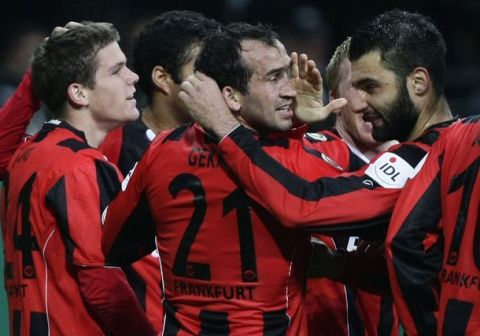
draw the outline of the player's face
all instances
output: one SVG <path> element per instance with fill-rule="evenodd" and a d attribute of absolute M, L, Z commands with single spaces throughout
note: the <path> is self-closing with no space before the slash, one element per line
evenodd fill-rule
<path fill-rule="evenodd" d="M 107 129 L 113 129 L 129 121 L 135 120 L 139 117 L 139 113 L 136 107 L 136 101 L 133 97 L 135 90 L 134 84 L 138 81 L 138 76 L 126 66 L 126 58 L 116 41 L 99 50 L 96 56 L 97 68 L 94 88 L 88 90 L 89 108 L 95 120 L 101 124 Z"/>
<path fill-rule="evenodd" d="M 352 85 L 359 90 L 360 95 L 365 101 L 368 106 L 366 110 L 362 112 L 364 121 L 371 123 L 373 127 L 372 134 L 375 139 L 379 141 L 385 141 L 395 139 L 401 141 L 405 141 L 411 132 L 418 118 L 419 111 L 412 101 L 406 87 L 405 81 L 398 80 L 394 72 L 386 68 L 382 63 L 379 51 L 373 51 L 364 55 L 360 58 L 352 63 Z"/>
<path fill-rule="evenodd" d="M 368 106 L 365 101 L 360 95 L 358 89 L 352 86 L 351 77 L 351 62 L 346 58 L 341 64 L 339 70 L 340 81 L 336 93 L 336 98 L 342 97 L 347 99 L 347 105 L 341 108 L 337 116 L 336 125 L 338 127 L 342 127 L 351 138 L 355 145 L 360 148 L 372 149 L 378 146 L 380 144 L 372 137 L 372 123 L 368 121 L 363 120 L 363 112 L 367 110 Z"/>
<path fill-rule="evenodd" d="M 290 58 L 287 54 L 283 45 L 278 40 L 275 46 L 269 46 L 259 41 L 247 40 L 242 42 L 242 58 L 251 68 L 254 71 L 248 84 L 248 93 L 241 96 L 241 103 L 240 118 L 249 126 L 259 131 L 282 131 L 289 130 L 292 126 L 293 111 L 291 106 L 296 95 L 296 92 L 290 80 Z"/>

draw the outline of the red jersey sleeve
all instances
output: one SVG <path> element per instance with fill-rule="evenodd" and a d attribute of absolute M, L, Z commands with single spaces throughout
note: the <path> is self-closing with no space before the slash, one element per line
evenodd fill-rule
<path fill-rule="evenodd" d="M 398 146 L 394 150 L 381 154 L 367 166 L 354 173 L 345 173 L 334 177 L 330 174 L 311 182 L 302 178 L 293 170 L 284 168 L 292 164 L 288 155 L 275 159 L 263 150 L 255 138 L 244 127 L 239 127 L 220 143 L 222 157 L 241 182 L 248 194 L 281 221 L 286 227 L 314 227 L 318 230 L 329 232 L 345 230 L 354 232 L 361 227 L 369 228 L 374 224 L 386 225 L 398 195 L 406 180 L 415 174 L 417 165 L 425 155 L 425 150 L 413 145 Z M 320 170 L 326 169 L 320 165 L 316 168 Z M 296 166 L 297 171 L 304 169 L 300 166 Z"/>
<path fill-rule="evenodd" d="M 479 174 L 480 160 L 480 118 L 477 116 L 457 123 L 448 130 L 433 147 L 424 166 L 418 175 L 402 192 L 392 217 L 386 241 L 386 257 L 395 302 L 407 334 L 447 334 L 458 335 L 475 334 L 480 326 L 478 304 L 480 297 L 478 290 L 478 280 L 480 276 L 478 256 L 480 184 Z"/>
<path fill-rule="evenodd" d="M 34 96 L 31 86 L 31 73 L 29 69 L 24 76 L 15 93 L 11 96 L 0 110 L 0 179 L 6 173 L 6 169 L 9 161 L 15 151 L 20 145 L 25 134 L 28 125 L 33 115 L 40 107 L 41 103 L 39 99 Z"/>

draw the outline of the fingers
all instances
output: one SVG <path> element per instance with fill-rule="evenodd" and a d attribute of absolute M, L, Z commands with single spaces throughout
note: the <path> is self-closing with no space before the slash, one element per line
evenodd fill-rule
<path fill-rule="evenodd" d="M 68 29 L 70 29 L 78 27 L 84 26 L 83 24 L 78 22 L 72 21 L 71 21 L 67 23 L 64 27 Z"/>
<path fill-rule="evenodd" d="M 298 55 L 296 52 L 292 52 L 291 55 L 291 78 L 295 79 L 299 77 L 299 72 L 298 59 Z"/>
<path fill-rule="evenodd" d="M 49 37 L 46 38 L 54 38 L 59 36 L 63 34 L 69 30 L 63 27 L 55 27 L 52 31 Z"/>
<path fill-rule="evenodd" d="M 343 98 L 339 98 L 332 101 L 323 108 L 330 113 L 336 110 L 341 108 L 347 104 L 347 99 Z"/>
<path fill-rule="evenodd" d="M 50 38 L 55 38 L 65 33 L 71 29 L 83 26 L 83 24 L 74 21 L 70 21 L 63 27 L 58 26 L 53 29 L 50 35 L 50 36 L 45 38 L 45 41 L 49 39 Z"/>
<path fill-rule="evenodd" d="M 303 79 L 306 78 L 306 77 L 308 73 L 308 58 L 306 54 L 301 54 L 299 58 L 299 77 Z"/>
<path fill-rule="evenodd" d="M 313 64 L 313 68 L 310 70 L 309 71 L 308 81 L 317 91 L 323 90 L 322 83 L 322 79 L 321 74 L 318 68 L 316 68 L 315 64 L 312 60 Z"/>

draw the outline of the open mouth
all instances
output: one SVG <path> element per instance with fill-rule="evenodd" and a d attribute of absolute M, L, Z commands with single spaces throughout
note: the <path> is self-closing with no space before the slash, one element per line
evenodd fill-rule
<path fill-rule="evenodd" d="M 285 105 L 278 108 L 275 110 L 281 113 L 289 114 L 293 112 L 291 108 L 291 105 L 289 104 L 287 105 Z"/>
<path fill-rule="evenodd" d="M 382 118 L 379 114 L 375 113 L 365 113 L 362 118 L 365 123 L 373 124 L 377 121 L 382 120 Z"/>

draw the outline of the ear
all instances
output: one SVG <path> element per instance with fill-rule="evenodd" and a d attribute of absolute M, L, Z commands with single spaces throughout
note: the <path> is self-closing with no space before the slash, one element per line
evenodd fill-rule
<path fill-rule="evenodd" d="M 240 93 L 236 90 L 229 86 L 227 86 L 222 89 L 222 94 L 227 104 L 231 111 L 236 112 L 240 111 L 240 110 L 242 106 Z"/>
<path fill-rule="evenodd" d="M 427 69 L 423 67 L 416 67 L 412 72 L 407 79 L 407 87 L 412 94 L 416 96 L 423 96 L 430 91 L 432 85 L 431 80 L 429 73 Z"/>
<path fill-rule="evenodd" d="M 80 84 L 76 83 L 73 83 L 68 86 L 67 90 L 67 94 L 68 98 L 73 105 L 78 106 L 87 106 L 89 102 L 88 99 L 88 93 L 84 86 Z"/>
<path fill-rule="evenodd" d="M 163 93 L 163 94 L 168 95 L 171 93 L 171 88 L 170 86 L 171 78 L 169 74 L 164 68 L 163 66 L 157 65 L 152 69 L 151 76 L 152 82 L 155 88 Z"/>

